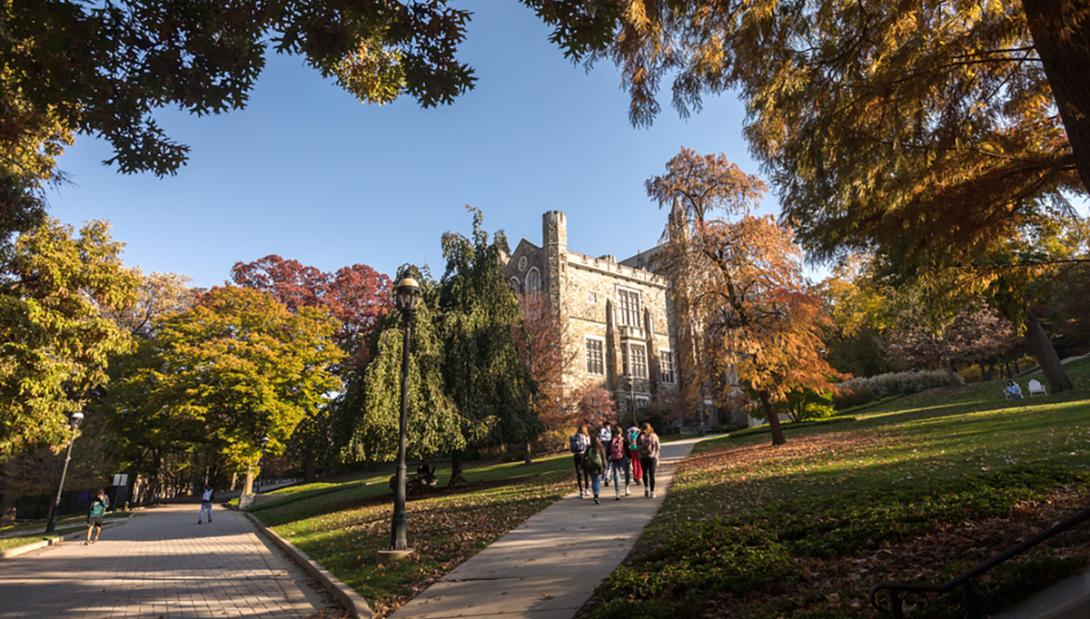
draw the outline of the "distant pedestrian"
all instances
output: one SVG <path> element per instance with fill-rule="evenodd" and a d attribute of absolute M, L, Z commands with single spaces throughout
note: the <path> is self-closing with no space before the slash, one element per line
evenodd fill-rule
<path fill-rule="evenodd" d="M 621 480 L 620 474 L 623 469 L 624 473 L 625 489 L 625 497 L 630 494 L 629 487 L 630 483 L 624 434 L 619 425 L 613 428 L 612 438 L 609 444 L 607 455 L 609 463 L 609 471 L 612 476 L 616 500 L 620 500 L 621 496 L 620 480 Z"/>
<path fill-rule="evenodd" d="M 603 450 L 608 448 L 612 439 L 612 434 L 611 426 L 608 421 L 603 420 L 598 432 L 597 436 L 602 446 Z M 605 479 L 605 485 L 609 486 L 609 471 L 605 469 L 603 471 L 603 475 Z M 607 462 L 606 466 L 609 466 Z"/>
<path fill-rule="evenodd" d="M 198 525 L 202 524 L 203 517 L 207 514 L 207 519 L 209 523 L 212 523 L 212 506 L 214 499 L 214 490 L 206 484 L 202 492 L 200 510 L 198 520 Z"/>
<path fill-rule="evenodd" d="M 626 448 L 628 453 L 628 457 L 631 464 L 633 477 L 635 485 L 641 485 L 642 475 L 642 470 L 639 453 L 639 443 L 641 435 L 641 431 L 639 427 L 634 424 L 626 430 Z"/>
<path fill-rule="evenodd" d="M 589 490 L 590 482 L 590 478 L 587 473 L 584 464 L 586 453 L 590 445 L 590 438 L 587 426 L 583 425 L 576 428 L 575 432 L 570 438 L 570 448 L 573 458 L 576 471 L 577 484 L 579 491 L 579 498 L 584 498 L 587 490 Z"/>
<path fill-rule="evenodd" d="M 591 486 L 593 494 L 594 504 L 600 504 L 599 498 L 600 486 L 605 466 L 606 466 L 606 459 L 603 446 L 597 433 L 591 439 L 591 444 L 587 451 L 584 461 L 585 470 L 591 480 Z"/>
<path fill-rule="evenodd" d="M 93 499 L 89 507 L 87 519 L 87 531 L 85 545 L 96 543 L 99 538 L 106 512 L 108 510 L 110 503 L 106 488 L 101 488 Z"/>
<path fill-rule="evenodd" d="M 642 470 L 645 482 L 644 487 L 645 497 L 655 497 L 655 473 L 659 459 L 660 449 L 660 440 L 650 423 L 643 423 L 639 450 Z"/>

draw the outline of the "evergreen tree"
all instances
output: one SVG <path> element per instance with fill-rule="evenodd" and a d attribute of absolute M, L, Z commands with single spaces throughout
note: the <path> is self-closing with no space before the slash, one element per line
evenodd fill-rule
<path fill-rule="evenodd" d="M 504 277 L 502 257 L 508 253 L 506 238 L 500 231 L 491 238 L 482 227 L 483 217 L 481 211 L 470 208 L 473 218 L 473 230 L 470 238 L 451 232 L 443 235 L 443 252 L 447 263 L 441 286 L 440 303 L 443 313 L 444 353 L 444 375 L 447 392 L 459 410 L 463 422 L 462 431 L 471 447 L 501 444 L 524 445 L 540 432 L 540 425 L 531 405 L 532 384 L 529 369 L 521 357 L 516 335 L 522 323 L 521 305 Z M 452 453 L 452 484 L 462 483 L 460 450 Z"/>

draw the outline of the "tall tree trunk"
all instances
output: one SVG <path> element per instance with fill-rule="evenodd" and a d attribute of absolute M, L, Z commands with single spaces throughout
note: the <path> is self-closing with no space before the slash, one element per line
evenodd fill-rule
<path fill-rule="evenodd" d="M 524 462 L 526 464 L 533 464 L 532 451 L 532 445 L 530 441 L 527 441 L 525 445 Z"/>
<path fill-rule="evenodd" d="M 242 493 L 244 495 L 249 495 L 253 494 L 253 488 L 255 476 L 254 473 L 254 467 L 247 467 Z"/>
<path fill-rule="evenodd" d="M 463 454 L 461 450 L 454 450 L 451 455 L 451 476 L 449 486 L 452 487 L 464 485 L 467 483 L 464 476 L 464 469 Z"/>
<path fill-rule="evenodd" d="M 1084 186 L 1090 191 L 1090 8 L 1084 0 L 1021 0 L 1037 53 L 1041 57 L 1043 66 L 1075 157 L 1076 164 Z"/>
<path fill-rule="evenodd" d="M 759 396 L 765 416 L 769 423 L 772 437 L 772 446 L 778 446 L 786 443 L 786 439 L 777 414 L 774 409 L 767 393 L 761 392 Z"/>
<path fill-rule="evenodd" d="M 1031 308 L 1027 307 L 1025 313 L 1025 323 L 1027 328 L 1026 339 L 1027 346 L 1038 362 L 1050 386 L 1050 392 L 1055 393 L 1073 389 L 1073 385 L 1061 363 L 1057 353 L 1048 335 Z"/>

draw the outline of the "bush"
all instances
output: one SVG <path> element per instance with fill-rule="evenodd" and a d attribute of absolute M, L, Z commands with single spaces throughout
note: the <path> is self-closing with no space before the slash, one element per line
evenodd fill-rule
<path fill-rule="evenodd" d="M 831 417 L 835 411 L 831 394 L 821 393 L 808 389 L 803 391 L 797 391 L 789 393 L 785 401 L 776 405 L 777 412 L 786 415 L 791 422 L 798 422 L 822 419 Z"/>
<path fill-rule="evenodd" d="M 932 388 L 963 385 L 964 381 L 958 374 L 943 370 L 925 370 L 921 371 L 894 372 L 863 378 L 854 378 L 839 384 L 837 391 L 833 398 L 836 409 L 842 409 L 860 405 L 891 396 L 908 395 Z"/>

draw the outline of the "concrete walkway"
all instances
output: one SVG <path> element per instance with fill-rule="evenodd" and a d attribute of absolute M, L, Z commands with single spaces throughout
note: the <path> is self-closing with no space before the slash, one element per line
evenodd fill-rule
<path fill-rule="evenodd" d="M 569 619 L 590 597 L 597 586 L 628 554 L 644 528 L 658 510 L 671 482 L 676 464 L 690 452 L 694 444 L 704 438 L 695 438 L 663 445 L 656 477 L 656 499 L 643 498 L 643 487 L 632 486 L 632 495 L 615 501 L 613 487 L 602 487 L 602 504 L 598 505 L 573 493 L 545 509 L 449 573 L 392 615 L 398 619 L 442 619 L 458 617 L 525 617 L 552 619 Z"/>
<path fill-rule="evenodd" d="M 304 573 L 257 533 L 242 514 L 218 509 L 211 524 L 196 525 L 198 505 L 174 505 L 145 510 L 123 525 L 105 529 L 97 545 L 85 546 L 82 541 L 70 542 L 0 562 L 0 617 L 291 617 L 338 616 L 340 611 L 310 584 Z"/>

